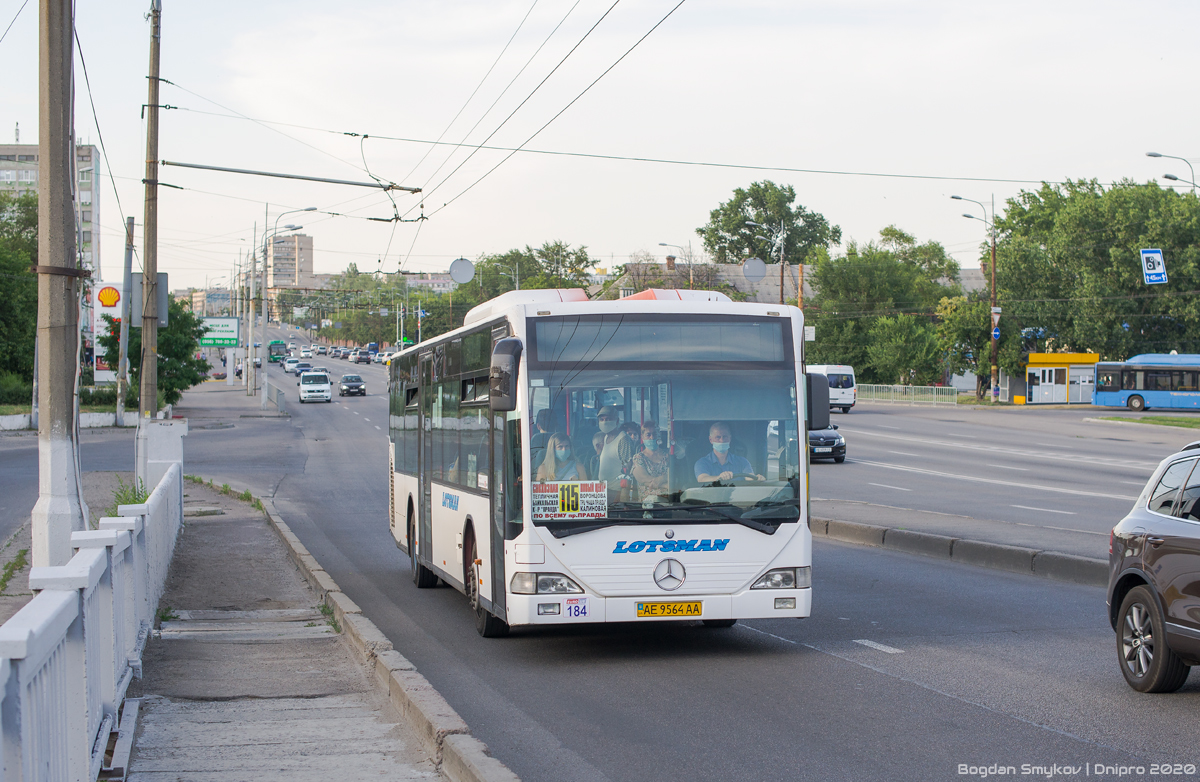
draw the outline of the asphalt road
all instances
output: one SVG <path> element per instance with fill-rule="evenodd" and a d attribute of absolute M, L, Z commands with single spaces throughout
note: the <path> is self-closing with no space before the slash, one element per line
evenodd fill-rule
<path fill-rule="evenodd" d="M 814 550 L 814 617 L 799 621 L 750 621 L 724 631 L 669 623 L 516 632 L 507 639 L 480 639 L 463 596 L 448 588 L 417 591 L 387 530 L 386 417 L 382 367 L 362 366 L 371 395 L 304 406 L 289 398 L 290 419 L 241 418 L 238 395 L 215 383 L 188 394 L 196 404 L 185 449 L 188 471 L 271 495 L 291 526 L 333 577 L 445 696 L 496 754 L 525 780 L 764 779 L 929 779 L 957 777 L 959 765 L 1145 764 L 1163 761 L 1200 763 L 1200 732 L 1193 715 L 1200 704 L 1200 678 L 1167 697 L 1134 694 L 1120 678 L 1101 591 L 885 551 L 820 542 Z M 1014 504 L 1075 513 L 1062 518 L 1089 530 L 1116 522 L 1137 492 L 1136 482 L 1187 433 L 1081 423 L 1085 411 L 1022 411 L 1027 418 L 994 419 L 956 412 L 864 408 L 835 419 L 852 439 L 848 463 L 813 467 L 814 493 L 897 505 L 890 492 L 909 487 L 904 507 L 957 508 L 969 501 L 982 517 L 1003 517 Z M 1029 469 L 1007 484 L 982 483 L 948 475 L 991 477 L 992 464 Z M 1040 450 L 1080 457 L 1051 460 L 1027 452 L 1036 434 Z M 1080 495 L 1030 488 L 1035 484 L 1079 489 Z M 948 446 L 952 434 L 984 451 Z M 295 381 L 272 368 L 280 385 Z M 325 362 L 337 373 L 345 362 Z"/>
<path fill-rule="evenodd" d="M 635 624 L 516 632 L 507 639 L 481 639 L 463 597 L 452 589 L 416 590 L 387 530 L 385 368 L 360 365 L 370 395 L 300 406 L 291 377 L 272 367 L 269 376 L 289 393 L 289 418 L 265 418 L 240 388 L 212 382 L 189 392 L 179 410 L 192 419 L 184 450 L 187 471 L 271 496 L 294 530 L 345 590 L 448 699 L 490 749 L 525 780 L 932 779 L 959 777 L 960 766 L 1144 765 L 1165 761 L 1200 764 L 1200 676 L 1171 696 L 1144 696 L 1131 691 L 1119 676 L 1102 591 L 875 549 L 818 541 L 814 551 L 814 615 L 805 621 L 755 620 L 722 630 L 677 624 Z M 861 504 L 873 512 L 958 514 L 949 523 L 971 526 L 979 519 L 1100 534 L 1122 516 L 1156 461 L 1190 438 L 1188 432 L 1082 422 L 1093 410 L 948 411 L 864 406 L 836 418 L 851 444 L 847 463 L 812 466 L 813 495 Z M 3 524 L 36 498 L 36 437 L 0 437 Z M 84 436 L 84 469 L 132 468 L 132 434 L 109 430 Z M 351 365 L 335 359 L 321 361 L 338 375 Z"/>

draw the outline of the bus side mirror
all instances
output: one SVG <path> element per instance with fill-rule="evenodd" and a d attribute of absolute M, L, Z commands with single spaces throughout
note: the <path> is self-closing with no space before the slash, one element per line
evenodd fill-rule
<path fill-rule="evenodd" d="M 806 393 L 807 404 L 806 417 L 808 431 L 828 428 L 830 422 L 829 386 L 827 377 L 822 374 L 812 373 L 806 375 L 807 395 Z"/>
<path fill-rule="evenodd" d="M 522 342 L 516 338 L 505 338 L 497 342 L 492 353 L 490 371 L 489 407 L 494 412 L 508 412 L 516 409 L 518 383 L 519 379 L 519 363 L 522 351 Z"/>

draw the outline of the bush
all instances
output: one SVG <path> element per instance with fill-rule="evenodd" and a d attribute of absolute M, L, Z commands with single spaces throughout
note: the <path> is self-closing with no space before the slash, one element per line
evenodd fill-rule
<path fill-rule="evenodd" d="M 0 404 L 25 405 L 31 404 L 32 398 L 32 382 L 27 380 L 15 373 L 0 372 Z"/>

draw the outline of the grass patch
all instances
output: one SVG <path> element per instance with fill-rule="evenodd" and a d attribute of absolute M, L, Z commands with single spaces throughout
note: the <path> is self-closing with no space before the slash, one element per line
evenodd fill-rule
<path fill-rule="evenodd" d="M 1128 422 L 1195 429 L 1200 429 L 1200 417 L 1194 417 L 1149 416 L 1137 418 L 1125 416 L 1103 416 L 1100 420 Z"/>
<path fill-rule="evenodd" d="M 253 502 L 254 498 L 249 490 L 246 490 L 237 495 L 237 498 L 245 502 Z"/>
<path fill-rule="evenodd" d="M 254 498 L 253 503 L 254 507 L 259 510 L 265 513 L 265 508 L 263 504 L 259 498 Z"/>
<path fill-rule="evenodd" d="M 232 494 L 232 489 L 228 483 L 224 483 L 221 487 L 220 492 L 224 495 L 228 496 Z"/>
<path fill-rule="evenodd" d="M 113 502 L 105 512 L 105 516 L 116 516 L 120 505 L 144 503 L 149 495 L 143 482 L 139 478 L 130 484 L 126 484 L 118 475 L 118 486 L 113 493 Z"/>
<path fill-rule="evenodd" d="M 156 615 L 157 620 L 160 624 L 167 621 L 174 621 L 179 619 L 179 615 L 175 613 L 169 605 L 160 608 Z"/>
<path fill-rule="evenodd" d="M 340 626 L 335 617 L 334 610 L 328 604 L 322 603 L 317 606 L 319 610 L 326 618 L 326 623 L 336 632 L 340 634 L 342 631 Z"/>
<path fill-rule="evenodd" d="M 28 549 L 20 549 L 15 558 L 5 565 L 2 572 L 0 572 L 0 593 L 5 593 L 11 580 L 15 574 L 21 571 L 28 563 L 27 559 Z"/>

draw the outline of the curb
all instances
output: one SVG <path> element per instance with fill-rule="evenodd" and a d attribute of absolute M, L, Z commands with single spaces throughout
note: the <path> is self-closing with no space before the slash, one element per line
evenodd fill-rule
<path fill-rule="evenodd" d="M 326 606 L 333 610 L 333 617 L 361 661 L 374 671 L 375 682 L 419 737 L 440 772 L 453 782 L 520 782 L 519 777 L 488 752 L 486 745 L 471 735 L 465 722 L 450 705 L 407 659 L 393 648 L 392 643 L 362 612 L 361 608 L 342 591 L 290 529 L 269 500 L 260 500 L 269 523 L 285 545 L 289 556 Z"/>
<path fill-rule="evenodd" d="M 810 518 L 810 529 L 815 537 L 820 536 L 843 542 L 876 547 L 955 561 L 967 564 L 1085 585 L 1106 587 L 1109 579 L 1109 563 L 1104 560 L 1058 552 L 958 538 L 911 530 L 829 519 Z"/>

